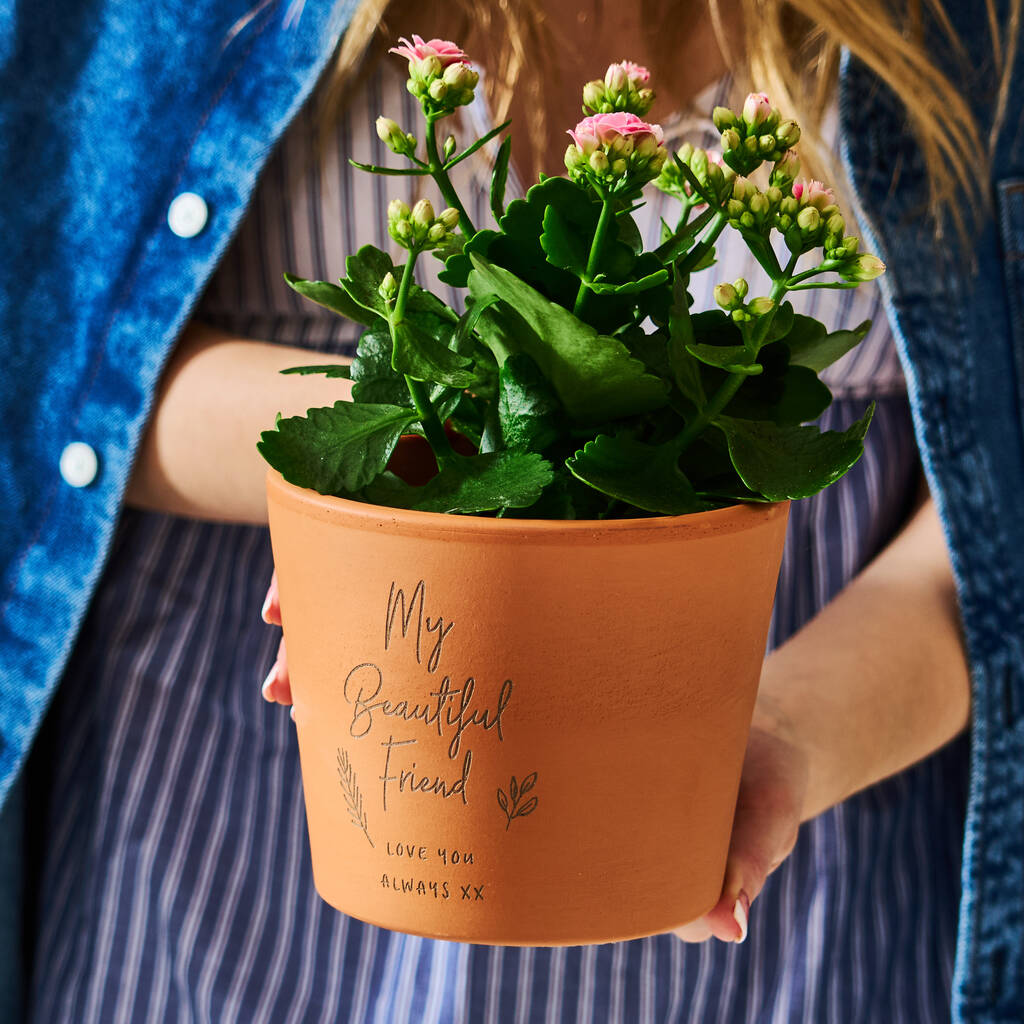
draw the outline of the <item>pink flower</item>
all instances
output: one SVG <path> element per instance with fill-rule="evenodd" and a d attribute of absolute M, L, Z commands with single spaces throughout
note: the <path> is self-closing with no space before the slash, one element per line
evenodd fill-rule
<path fill-rule="evenodd" d="M 437 57 L 442 69 L 454 63 L 467 61 L 467 56 L 458 45 L 450 41 L 435 38 L 425 42 L 420 36 L 414 34 L 411 42 L 404 37 L 400 37 L 400 42 L 405 45 L 390 48 L 389 52 L 397 54 L 408 59 L 410 63 L 422 61 L 431 57 Z"/>
<path fill-rule="evenodd" d="M 801 207 L 812 206 L 820 212 L 828 206 L 835 204 L 835 197 L 833 191 L 821 182 L 816 180 L 793 183 L 792 195 L 799 203 Z"/>
<path fill-rule="evenodd" d="M 635 114 L 623 112 L 614 112 L 586 117 L 579 122 L 575 129 L 567 132 L 584 155 L 588 156 L 600 146 L 622 146 L 620 140 L 629 140 L 636 149 L 646 143 L 647 148 L 652 148 L 652 144 L 646 140 L 653 140 L 653 149 L 663 145 L 663 132 L 660 125 L 648 123 Z"/>

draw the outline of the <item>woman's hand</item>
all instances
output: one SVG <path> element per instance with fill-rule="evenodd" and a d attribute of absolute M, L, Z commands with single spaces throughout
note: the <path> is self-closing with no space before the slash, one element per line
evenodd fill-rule
<path fill-rule="evenodd" d="M 744 761 L 722 895 L 717 905 L 705 916 L 674 931 L 675 935 L 687 942 L 700 942 L 712 937 L 731 942 L 741 942 L 746 938 L 750 905 L 759 894 L 768 875 L 778 867 L 794 847 L 804 806 L 809 770 L 807 755 L 791 735 L 791 730 L 765 699 L 758 702 Z"/>
<path fill-rule="evenodd" d="M 269 702 L 290 705 L 292 701 L 286 654 L 285 643 L 282 636 L 275 661 L 262 685 L 262 696 Z M 277 580 L 275 570 L 270 583 L 261 613 L 263 620 L 269 624 L 281 626 L 281 616 Z"/>

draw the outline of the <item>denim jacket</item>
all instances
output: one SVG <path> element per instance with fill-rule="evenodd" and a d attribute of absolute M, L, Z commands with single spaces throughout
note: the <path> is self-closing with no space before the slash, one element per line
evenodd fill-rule
<path fill-rule="evenodd" d="M 272 145 L 307 97 L 351 16 L 356 0 L 156 0 L 149 4 L 0 0 L 0 232 L 8 269 L 0 279 L 0 483 L 5 519 L 0 535 L 0 800 L 11 790 L 68 657 L 107 555 L 132 462 L 168 353 L 239 222 Z M 845 161 L 871 245 L 890 265 L 883 281 L 888 311 L 904 363 L 922 456 L 952 555 L 973 675 L 972 770 L 963 864 L 963 895 L 954 989 L 954 1019 L 987 1024 L 1024 1020 L 1024 551 L 1012 538 L 1024 536 L 1024 127 L 1015 99 L 1024 89 L 1024 55 L 1018 55 L 1007 114 L 995 148 L 991 179 L 977 185 L 992 196 L 993 212 L 969 248 L 951 232 L 938 242 L 922 213 L 927 199 L 922 160 L 902 121 L 900 105 L 848 54 L 841 69 L 840 116 Z M 966 1 L 947 4 L 965 42 L 972 72 L 963 85 L 985 132 L 992 122 L 996 77 L 985 23 Z M 0 821 L 0 960 L 9 968 L 16 962 L 17 800 L 9 800 Z M 0 1017 L 15 1020 L 14 991 L 0 984 Z"/>

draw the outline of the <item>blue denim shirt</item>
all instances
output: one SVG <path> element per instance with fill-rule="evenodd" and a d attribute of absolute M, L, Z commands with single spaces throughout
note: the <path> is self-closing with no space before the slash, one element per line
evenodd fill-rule
<path fill-rule="evenodd" d="M 150 4 L 0 0 L 0 227 L 9 267 L 0 280 L 0 418 L 0 491 L 6 516 L 0 535 L 0 799 L 11 789 L 61 673 L 104 564 L 131 465 L 164 362 L 198 295 L 236 228 L 271 146 L 312 89 L 351 14 L 355 0 L 191 0 L 158 0 Z M 1024 69 L 1018 65 L 989 180 L 977 186 L 993 196 L 994 212 L 969 248 L 950 233 L 939 243 L 921 213 L 927 199 L 921 157 L 903 126 L 898 105 L 861 65 L 847 57 L 842 68 L 840 106 L 848 169 L 874 246 L 890 265 L 883 286 L 909 384 L 919 445 L 952 552 L 972 670 L 972 780 L 963 872 L 964 891 L 954 991 L 955 1019 L 988 1024 L 1024 1020 L 1024 614 L 1024 551 L 1013 540 L 1024 535 L 1024 392 L 1024 129 L 1013 100 L 1024 85 Z M 965 2 L 950 6 L 969 52 L 971 75 L 956 71 L 986 131 L 992 119 L 995 81 L 985 24 Z M 18 891 L 16 860 L 0 864 L 0 964 L 15 965 L 12 902 Z M 15 803 L 7 802 L 0 849 L 10 856 L 17 841 Z M 167 218 L 175 198 L 185 194 L 191 226 Z"/>

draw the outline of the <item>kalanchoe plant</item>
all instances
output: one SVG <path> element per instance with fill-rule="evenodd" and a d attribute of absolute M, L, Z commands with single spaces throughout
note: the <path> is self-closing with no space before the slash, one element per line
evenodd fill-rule
<path fill-rule="evenodd" d="M 350 257 L 339 285 L 286 276 L 295 291 L 364 326 L 353 365 L 309 366 L 286 371 L 352 378 L 352 400 L 279 421 L 258 444 L 266 460 L 294 485 L 376 504 L 427 511 L 546 518 L 597 518 L 690 513 L 742 502 L 767 502 L 811 496 L 843 475 L 858 460 L 873 408 L 844 431 L 823 431 L 813 425 L 833 397 L 817 375 L 862 340 L 870 324 L 836 330 L 795 312 L 786 294 L 810 288 L 850 288 L 883 272 L 883 264 L 849 236 L 831 191 L 819 182 L 798 181 L 797 124 L 783 118 L 763 94 L 750 94 L 739 113 L 716 107 L 713 119 L 722 136 L 721 156 L 689 145 L 669 155 L 660 126 L 643 120 L 654 99 L 646 69 L 624 61 L 584 88 L 584 119 L 572 130 L 565 160 L 569 176 L 544 178 L 506 208 L 504 198 L 510 146 L 507 136 L 497 151 L 490 193 L 496 228 L 474 227 L 450 180 L 448 171 L 502 133 L 504 124 L 458 153 L 451 137 L 439 148 L 436 125 L 470 100 L 478 78 L 456 44 L 416 37 L 393 50 L 409 61 L 409 91 L 420 100 L 425 122 L 423 155 L 414 135 L 386 116 L 377 120 L 378 135 L 408 167 L 357 166 L 378 174 L 430 176 L 448 205 L 438 213 L 426 198 L 411 208 L 396 198 L 388 208 L 388 232 L 409 255 L 401 266 L 369 244 Z M 772 283 L 768 294 L 754 295 L 744 279 L 716 284 L 716 309 L 693 310 L 690 277 L 714 265 L 714 244 L 724 230 L 737 230 Z M 632 215 L 651 182 L 681 202 L 676 225 L 664 224 L 659 247 L 645 252 Z M 387 469 L 400 436 L 412 433 L 424 436 L 436 456 L 438 472 L 426 485 L 412 487 Z M 427 251 L 445 261 L 442 280 L 467 292 L 462 315 L 413 281 L 416 262 Z"/>

